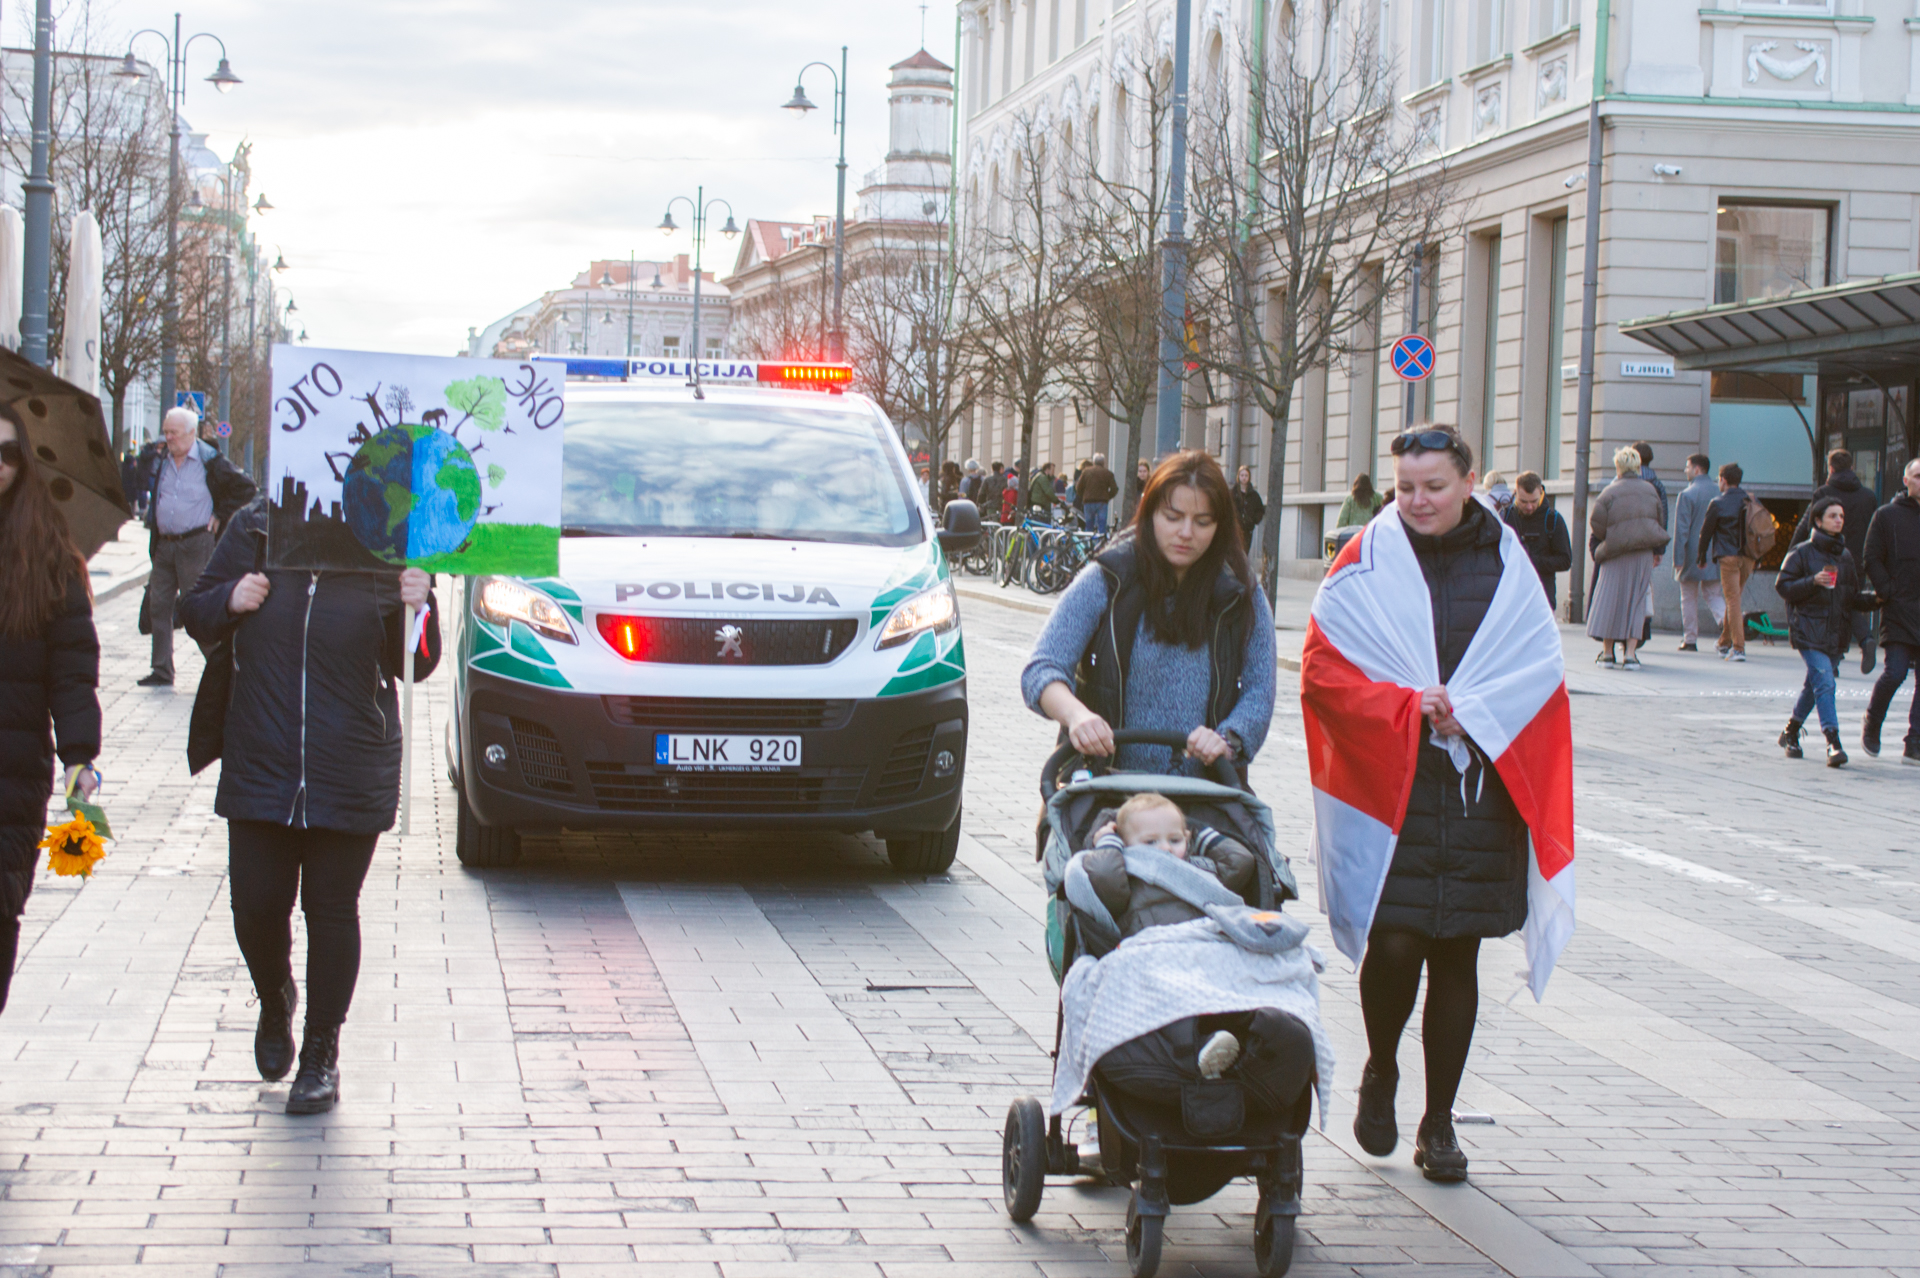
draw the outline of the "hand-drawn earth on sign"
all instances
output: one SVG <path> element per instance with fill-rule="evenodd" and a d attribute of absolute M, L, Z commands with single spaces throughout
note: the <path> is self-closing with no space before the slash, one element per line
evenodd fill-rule
<path fill-rule="evenodd" d="M 411 565 L 434 571 L 536 575 L 556 573 L 560 515 L 563 383 L 556 371 L 528 363 L 318 351 L 276 346 L 269 559 L 274 567 L 347 568 Z"/>

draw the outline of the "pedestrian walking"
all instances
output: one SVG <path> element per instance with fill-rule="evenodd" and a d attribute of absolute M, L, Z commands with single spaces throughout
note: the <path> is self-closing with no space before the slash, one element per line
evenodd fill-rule
<path fill-rule="evenodd" d="M 1490 469 L 1485 476 L 1482 485 L 1482 492 L 1496 514 L 1503 513 L 1514 499 L 1513 490 L 1500 471 Z"/>
<path fill-rule="evenodd" d="M 986 518 L 993 519 L 1002 519 L 1002 499 L 1008 479 L 1003 461 L 992 461 L 989 472 L 983 477 L 981 491 L 981 506 Z"/>
<path fill-rule="evenodd" d="M 1351 484 L 1349 497 L 1341 504 L 1335 524 L 1336 528 L 1365 525 L 1384 507 L 1385 498 L 1376 492 L 1369 475 L 1361 473 Z"/>
<path fill-rule="evenodd" d="M 1128 483 L 1122 514 L 1122 524 L 1131 524 L 1134 520 L 1143 493 L 1153 472 L 1152 464 L 1144 458 L 1137 462 L 1134 476 Z"/>
<path fill-rule="evenodd" d="M 1526 927 L 1532 989 L 1541 997 L 1555 957 L 1572 931 L 1572 748 L 1560 635 L 1516 537 L 1476 495 L 1471 448 L 1448 426 L 1411 429 L 1393 440 L 1396 501 L 1338 554 L 1315 599 L 1302 665 L 1302 708 L 1309 740 L 1322 897 L 1336 944 L 1359 964 L 1359 992 L 1369 1055 L 1362 1073 L 1353 1131 L 1366 1152 L 1384 1157 L 1397 1147 L 1398 1046 L 1425 977 L 1425 1109 L 1415 1139 L 1414 1162 L 1431 1181 L 1463 1181 L 1469 1166 L 1453 1129 L 1452 1110 L 1469 1053 L 1478 1009 L 1478 957 L 1481 941 Z M 1530 912 L 1529 879 L 1537 866 L 1536 913 Z"/>
<path fill-rule="evenodd" d="M 1840 502 L 1845 512 L 1844 538 L 1857 568 L 1863 568 L 1865 561 L 1865 541 L 1878 505 L 1875 495 L 1862 484 L 1855 471 L 1853 454 L 1845 449 L 1834 449 L 1828 455 L 1828 481 L 1814 490 L 1808 505 L 1789 538 L 1789 547 L 1806 542 L 1811 537 L 1814 505 L 1824 498 L 1833 497 Z M 1862 674 L 1872 673 L 1877 661 L 1874 619 L 1870 611 L 1851 612 L 1852 637 L 1861 646 L 1860 669 Z"/>
<path fill-rule="evenodd" d="M 959 498 L 963 476 L 960 464 L 950 459 L 942 463 L 935 507 L 936 511 L 944 511 L 947 504 Z"/>
<path fill-rule="evenodd" d="M 1019 512 L 1025 506 L 1026 496 L 1021 481 L 1017 463 L 1007 467 L 1003 474 L 998 500 L 1001 523 L 1010 524 L 1017 522 Z"/>
<path fill-rule="evenodd" d="M 1590 515 L 1590 549 L 1597 569 L 1587 628 L 1588 636 L 1603 643 L 1596 664 L 1635 672 L 1643 668 L 1637 652 L 1642 640 L 1653 570 L 1670 539 L 1659 517 L 1661 502 L 1654 485 L 1640 476 L 1641 454 L 1631 445 L 1620 448 L 1614 455 L 1616 477 L 1595 500 Z M 1616 644 L 1624 646 L 1623 657 L 1616 663 Z"/>
<path fill-rule="evenodd" d="M 1788 607 L 1790 645 L 1800 653 L 1808 673 L 1793 711 L 1777 742 L 1791 759 L 1804 757 L 1799 735 L 1810 712 L 1817 708 L 1826 746 L 1827 766 L 1837 768 L 1849 761 L 1840 739 L 1835 701 L 1836 665 L 1844 657 L 1853 633 L 1852 612 L 1860 605 L 1859 574 L 1844 538 L 1846 510 L 1838 496 L 1827 496 L 1810 503 L 1812 535 L 1787 553 L 1774 587 Z"/>
<path fill-rule="evenodd" d="M 1238 467 L 1232 497 L 1245 549 L 1250 553 L 1256 528 L 1263 520 L 1266 513 L 1266 504 L 1252 482 L 1252 472 L 1249 466 L 1243 465 Z"/>
<path fill-rule="evenodd" d="M 1504 523 L 1515 530 L 1538 576 L 1550 606 L 1557 611 L 1557 574 L 1570 570 L 1572 563 L 1570 533 L 1564 519 L 1548 504 L 1541 475 L 1527 470 L 1516 477 L 1514 483 L 1514 501 L 1501 516 Z"/>
<path fill-rule="evenodd" d="M 181 596 L 192 589 L 211 556 L 219 529 L 257 494 L 256 484 L 197 435 L 198 419 L 191 409 L 179 407 L 167 411 L 162 424 L 163 437 L 142 452 L 138 481 L 150 538 L 151 573 L 143 603 L 143 622 L 151 628 L 152 670 L 137 682 L 144 687 L 172 686 L 175 676 L 173 649 L 176 604 Z"/>
<path fill-rule="evenodd" d="M 977 506 L 981 505 L 984 476 L 981 465 L 977 459 L 969 459 L 965 463 L 960 495 L 963 499 L 973 502 Z"/>
<path fill-rule="evenodd" d="M 25 428 L 12 408 L 0 405 L 0 1011 L 4 1011 L 17 954 L 21 917 L 33 885 L 57 754 L 69 786 L 90 798 L 100 778 L 91 766 L 102 742 L 102 716 L 96 692 L 99 654 L 87 568 L 25 442 Z"/>
<path fill-rule="evenodd" d="M 934 496 L 934 492 L 930 467 L 923 466 L 918 468 L 918 479 L 924 501 L 931 506 Z"/>
<path fill-rule="evenodd" d="M 1903 470 L 1904 491 L 1873 515 L 1864 545 L 1864 571 L 1881 609 L 1880 640 L 1886 654 L 1886 664 L 1872 690 L 1862 727 L 1863 745 L 1870 755 L 1879 754 L 1881 729 L 1894 697 L 1910 670 L 1920 671 L 1920 459 L 1913 459 Z M 1903 753 L 1903 763 L 1920 764 L 1920 696 L 1913 699 Z"/>
<path fill-rule="evenodd" d="M 1763 518 L 1771 528 L 1770 516 L 1740 486 L 1744 472 L 1736 462 L 1721 465 L 1718 478 L 1719 494 L 1709 503 L 1702 521 L 1695 556 L 1696 567 L 1703 567 L 1710 561 L 1718 566 L 1724 609 L 1718 650 L 1725 660 L 1745 662 L 1744 590 L 1759 559 L 1771 549 L 1771 532 L 1763 532 L 1758 525 Z"/>
<path fill-rule="evenodd" d="M 1056 500 L 1055 481 L 1056 464 L 1050 460 L 1041 464 L 1035 471 L 1026 489 L 1026 503 L 1035 518 L 1044 522 L 1052 522 L 1054 505 Z"/>
<path fill-rule="evenodd" d="M 267 523 L 263 502 L 234 519 L 185 606 L 188 633 L 205 645 L 232 639 L 231 695 L 224 717 L 224 759 L 214 810 L 229 822 L 229 881 L 236 934 L 260 1003 L 254 1055 L 262 1078 L 277 1082 L 294 1064 L 292 1021 L 300 997 L 291 970 L 291 913 L 297 896 L 307 924 L 306 1022 L 286 1112 L 305 1114 L 330 1110 L 340 1096 L 339 1041 L 356 983 L 360 956 L 358 897 L 379 836 L 394 825 L 403 746 L 397 690 L 410 655 L 416 680 L 428 676 L 440 656 L 440 636 L 427 574 L 411 567 L 397 574 L 258 569 Z M 402 630 L 406 604 L 427 609 L 417 647 Z"/>
<path fill-rule="evenodd" d="M 1063 592 L 1022 674 L 1021 690 L 1028 707 L 1060 724 L 1062 738 L 1089 757 L 1113 757 L 1115 727 L 1187 733 L 1186 758 L 1204 765 L 1227 756 L 1242 775 L 1267 738 L 1274 705 L 1276 670 L 1274 623 L 1265 597 L 1255 586 L 1237 530 L 1229 486 L 1217 462 L 1202 450 L 1173 453 L 1150 474 L 1135 521 L 1087 565 Z M 1115 764 L 1126 771 L 1179 772 L 1186 765 L 1165 747 L 1125 745 Z"/>
<path fill-rule="evenodd" d="M 1108 468 L 1105 455 L 1097 452 L 1077 479 L 1076 494 L 1081 503 L 1084 523 L 1088 529 L 1103 536 L 1108 532 L 1110 503 L 1119 493 L 1119 487 L 1113 472 Z"/>
<path fill-rule="evenodd" d="M 1641 463 L 1639 471 L 1640 477 L 1652 485 L 1659 500 L 1659 525 L 1665 530 L 1669 525 L 1668 500 L 1667 490 L 1653 467 L 1654 450 L 1648 441 L 1637 441 L 1632 445 L 1639 455 Z M 1642 644 L 1651 640 L 1651 622 L 1654 610 L 1652 574 L 1648 581 L 1641 635 Z"/>
<path fill-rule="evenodd" d="M 1724 595 L 1719 588 L 1718 566 L 1703 566 L 1695 562 L 1694 549 L 1698 544 L 1707 508 L 1716 494 L 1716 485 L 1710 476 L 1711 464 L 1707 454 L 1695 453 L 1686 458 L 1687 485 L 1676 500 L 1673 520 L 1675 577 L 1680 589 L 1683 638 L 1678 651 L 1695 653 L 1698 649 L 1698 610 L 1703 599 L 1707 604 L 1716 629 L 1722 628 L 1725 609 Z"/>

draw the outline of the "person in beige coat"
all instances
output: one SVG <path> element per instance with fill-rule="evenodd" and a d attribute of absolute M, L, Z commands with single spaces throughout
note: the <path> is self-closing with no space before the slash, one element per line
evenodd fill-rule
<path fill-rule="evenodd" d="M 1617 476 L 1595 500 L 1590 517 L 1590 547 L 1597 569 L 1588 622 L 1588 635 L 1604 644 L 1595 661 L 1604 667 L 1637 670 L 1643 668 L 1637 655 L 1653 571 L 1670 538 L 1661 521 L 1663 503 L 1653 484 L 1640 477 L 1641 455 L 1633 446 L 1625 446 L 1613 456 Z M 1624 656 L 1616 661 L 1615 645 L 1624 645 Z"/>

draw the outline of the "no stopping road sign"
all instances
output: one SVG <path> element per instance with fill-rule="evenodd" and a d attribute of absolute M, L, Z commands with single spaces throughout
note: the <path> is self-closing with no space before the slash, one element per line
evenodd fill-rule
<path fill-rule="evenodd" d="M 1423 336 L 1414 334 L 1401 337 L 1393 345 L 1390 352 L 1390 362 L 1395 375 L 1407 381 L 1422 381 L 1432 373 L 1435 360 L 1435 351 L 1431 342 Z"/>

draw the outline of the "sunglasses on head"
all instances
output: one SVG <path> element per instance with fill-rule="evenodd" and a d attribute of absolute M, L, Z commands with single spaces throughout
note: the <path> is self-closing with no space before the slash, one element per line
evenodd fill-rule
<path fill-rule="evenodd" d="M 15 468 L 22 466 L 24 459 L 24 454 L 20 444 L 17 440 L 11 440 L 0 441 L 0 463 Z"/>
<path fill-rule="evenodd" d="M 1462 445 L 1458 437 L 1447 431 L 1434 429 L 1403 432 L 1391 442 L 1390 451 L 1392 455 L 1399 456 L 1416 448 L 1425 451 L 1446 451 L 1459 453 Z"/>

